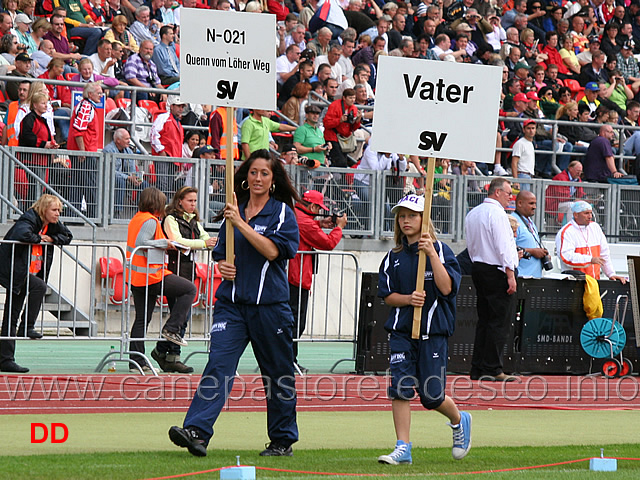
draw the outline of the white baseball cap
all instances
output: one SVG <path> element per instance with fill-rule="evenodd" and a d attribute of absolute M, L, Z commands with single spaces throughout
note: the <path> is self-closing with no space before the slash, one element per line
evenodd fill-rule
<path fill-rule="evenodd" d="M 424 212 L 424 196 L 420 196 L 413 194 L 409 194 L 402 198 L 391 210 L 394 215 L 399 209 L 403 207 L 417 212 Z"/>

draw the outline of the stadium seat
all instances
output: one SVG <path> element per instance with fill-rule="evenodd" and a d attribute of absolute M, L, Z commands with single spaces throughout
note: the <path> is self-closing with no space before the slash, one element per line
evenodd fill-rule
<path fill-rule="evenodd" d="M 72 72 L 71 72 L 64 74 L 64 77 L 66 81 L 73 81 L 72 78 L 76 74 Z"/>
<path fill-rule="evenodd" d="M 115 102 L 112 98 L 106 96 L 105 101 L 105 114 L 107 114 L 111 111 L 117 108 L 117 106 Z"/>
<path fill-rule="evenodd" d="M 203 306 L 212 306 L 215 304 L 216 300 L 215 294 L 222 280 L 217 264 L 214 264 L 213 277 L 213 284 L 209 283 L 210 277 L 210 270 L 208 265 L 204 263 L 196 263 L 195 274 L 195 278 L 194 282 L 198 290 L 198 293 Z"/>
<path fill-rule="evenodd" d="M 156 175 L 155 166 L 153 162 L 149 162 L 147 176 L 148 174 L 148 181 L 151 185 L 156 183 Z"/>
<path fill-rule="evenodd" d="M 155 101 L 149 100 L 139 100 L 138 102 L 138 106 L 144 108 L 148 111 L 152 118 L 156 116 L 160 111 L 160 109 Z"/>
<path fill-rule="evenodd" d="M 568 79 L 564 80 L 566 86 L 571 90 L 573 98 L 574 97 L 575 98 L 579 92 L 584 92 L 584 87 L 580 86 L 580 85 L 577 80 L 571 79 Z"/>
<path fill-rule="evenodd" d="M 28 192 L 28 180 L 26 172 L 21 168 L 14 168 L 14 188 L 20 199 L 26 199 Z"/>
<path fill-rule="evenodd" d="M 109 297 L 109 301 L 115 305 L 121 305 L 127 302 L 128 298 L 128 287 L 125 285 L 126 294 L 126 298 L 123 298 L 124 269 L 120 260 L 113 257 L 101 257 L 99 261 L 101 272 L 101 288 L 106 291 Z"/>
<path fill-rule="evenodd" d="M 116 105 L 121 108 L 125 110 L 126 110 L 130 107 L 131 103 L 131 99 L 127 98 L 118 98 L 116 101 Z"/>

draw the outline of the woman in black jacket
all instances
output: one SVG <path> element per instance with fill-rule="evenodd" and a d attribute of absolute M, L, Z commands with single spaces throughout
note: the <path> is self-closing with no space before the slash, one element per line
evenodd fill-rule
<path fill-rule="evenodd" d="M 7 289 L 4 311 L 0 336 L 4 337 L 27 336 L 33 339 L 41 338 L 42 334 L 33 328 L 46 292 L 46 283 L 53 259 L 54 250 L 52 246 L 42 244 L 66 245 L 70 243 L 73 237 L 68 228 L 58 220 L 62 209 L 62 202 L 54 195 L 44 194 L 33 204 L 32 208 L 24 213 L 7 233 L 4 239 L 23 243 L 0 243 L 0 284 Z M 25 373 L 29 371 L 27 367 L 22 367 L 15 362 L 15 340 L 0 340 L 0 371 L 6 372 Z M 27 306 L 21 320 L 20 327 L 15 329 L 28 293 Z"/>

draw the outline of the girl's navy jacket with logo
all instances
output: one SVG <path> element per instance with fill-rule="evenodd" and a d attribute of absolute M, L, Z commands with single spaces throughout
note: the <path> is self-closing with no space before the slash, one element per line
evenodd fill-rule
<path fill-rule="evenodd" d="M 436 288 L 430 258 L 427 256 L 424 281 L 424 289 L 426 293 L 425 303 L 422 309 L 422 319 L 421 332 L 422 336 L 437 335 L 451 336 L 455 330 L 456 298 L 461 278 L 460 268 L 453 252 L 446 244 L 438 241 L 434 244 L 441 261 L 452 280 L 452 290 L 450 294 L 445 296 Z M 378 296 L 384 298 L 393 293 L 409 295 L 416 289 L 416 276 L 418 264 L 418 242 L 408 245 L 405 237 L 403 241 L 403 249 L 397 253 L 389 251 L 382 262 L 379 271 Z M 411 334 L 413 318 L 413 307 L 409 306 L 393 307 L 384 326 L 386 330 Z"/>

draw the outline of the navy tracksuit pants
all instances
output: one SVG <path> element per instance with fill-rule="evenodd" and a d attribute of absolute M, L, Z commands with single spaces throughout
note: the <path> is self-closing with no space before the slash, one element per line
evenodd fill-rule
<path fill-rule="evenodd" d="M 218 299 L 214 311 L 209 358 L 197 390 L 184 421 L 184 427 L 196 427 L 204 433 L 207 443 L 213 435 L 213 425 L 217 419 L 231 391 L 240 357 L 250 341 L 262 375 L 267 404 L 267 418 L 268 434 L 271 441 L 277 442 L 288 446 L 298 440 L 298 431 L 296 419 L 296 396 L 291 332 L 293 325 L 293 318 L 288 302 L 269 305 L 248 305 L 234 304 Z"/>

